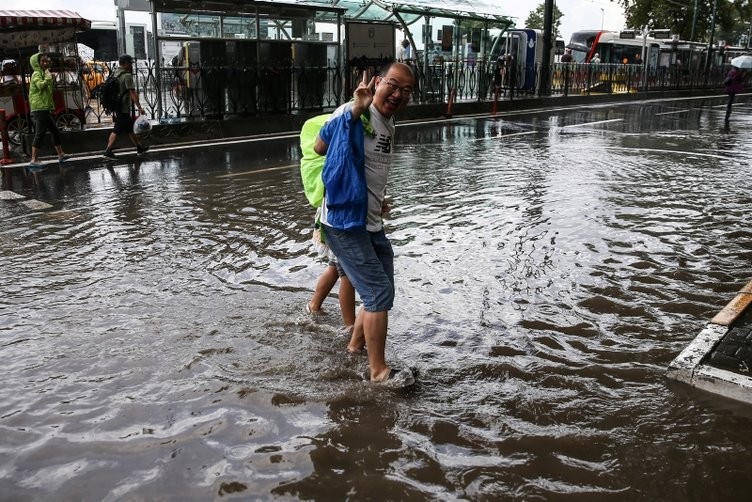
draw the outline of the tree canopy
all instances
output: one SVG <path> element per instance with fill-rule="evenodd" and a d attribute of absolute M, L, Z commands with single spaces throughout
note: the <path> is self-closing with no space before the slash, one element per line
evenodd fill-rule
<path fill-rule="evenodd" d="M 544 30 L 545 2 L 541 2 L 534 10 L 530 12 L 525 22 L 525 27 L 527 28 Z M 554 39 L 561 38 L 560 30 L 561 20 L 564 14 L 560 11 L 556 5 L 554 5 L 553 14 L 553 26 L 552 28 Z"/>
<path fill-rule="evenodd" d="M 674 0 L 617 0 L 624 8 L 627 25 L 637 29 L 644 27 L 651 29 L 670 29 L 673 34 L 678 34 L 682 40 L 689 40 L 706 42 L 710 40 L 714 1 Z M 748 0 L 716 0 L 717 4 L 714 40 L 725 40 L 728 45 L 741 45 L 745 43 L 752 17 L 752 3 Z"/>

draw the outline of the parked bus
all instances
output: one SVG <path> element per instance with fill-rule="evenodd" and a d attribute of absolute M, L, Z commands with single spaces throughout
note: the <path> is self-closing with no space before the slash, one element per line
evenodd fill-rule
<path fill-rule="evenodd" d="M 567 47 L 571 49 L 574 62 L 579 63 L 590 63 L 595 54 L 599 55 L 601 64 L 642 64 L 646 61 L 648 69 L 654 69 L 658 66 L 661 49 L 661 41 L 652 37 L 643 38 L 631 30 L 619 32 L 590 30 L 573 32 Z"/>

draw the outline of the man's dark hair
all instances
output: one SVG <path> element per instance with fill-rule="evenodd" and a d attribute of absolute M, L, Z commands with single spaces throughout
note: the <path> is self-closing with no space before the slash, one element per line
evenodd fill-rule
<path fill-rule="evenodd" d="M 120 66 L 133 63 L 133 57 L 130 55 L 126 54 L 119 56 L 118 63 Z"/>

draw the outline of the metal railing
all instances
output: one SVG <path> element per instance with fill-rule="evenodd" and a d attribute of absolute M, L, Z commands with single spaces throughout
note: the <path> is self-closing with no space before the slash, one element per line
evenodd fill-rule
<path fill-rule="evenodd" d="M 216 65 L 210 63 L 159 67 L 152 60 L 135 63 L 134 78 L 142 105 L 151 119 L 167 122 L 212 118 L 227 119 L 334 109 L 350 98 L 352 89 L 345 89 L 345 81 L 365 70 L 372 75 L 379 69 L 375 67 L 342 67 L 335 64 L 324 66 L 295 65 L 287 61 L 272 61 L 252 66 Z M 540 64 L 534 68 L 518 67 L 514 70 L 500 66 L 495 62 L 457 60 L 433 64 L 423 67 L 411 63 L 417 78 L 412 103 L 447 103 L 452 95 L 455 102 L 490 101 L 498 97 L 545 95 L 587 95 L 687 89 L 721 88 L 727 68 L 715 68 L 707 73 L 700 69 L 692 70 L 674 66 L 645 71 L 641 65 L 556 63 L 552 65 L 550 87 L 544 92 L 540 92 Z M 117 64 L 103 64 L 101 74 L 92 71 L 61 71 L 56 79 L 56 119 L 65 131 L 109 125 L 112 119 L 104 111 L 98 99 L 102 83 Z M 15 111 L 9 113 L 8 130 L 12 143 L 18 143 L 21 133 L 30 132 L 26 94 L 14 96 Z"/>

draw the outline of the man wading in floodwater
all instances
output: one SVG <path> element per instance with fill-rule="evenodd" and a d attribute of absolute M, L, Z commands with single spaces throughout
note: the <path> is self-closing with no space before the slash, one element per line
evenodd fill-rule
<path fill-rule="evenodd" d="M 328 153 L 323 175 L 326 189 L 321 218 L 326 240 L 363 302 L 363 307 L 358 314 L 348 348 L 349 352 L 357 352 L 367 348 L 371 381 L 397 387 L 409 385 L 415 382 L 411 370 L 390 368 L 385 362 L 385 347 L 388 323 L 388 311 L 393 307 L 394 293 L 393 249 L 383 230 L 382 213 L 387 182 L 392 160 L 391 150 L 395 129 L 393 117 L 407 106 L 414 87 L 414 76 L 409 66 L 402 63 L 391 63 L 381 74 L 368 81 L 364 72 L 363 80 L 354 91 L 354 100 L 339 107 L 319 133 L 314 149 L 320 156 Z M 365 134 L 360 115 L 366 115 L 373 131 Z M 334 161 L 344 158 L 349 162 Z"/>

